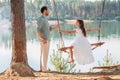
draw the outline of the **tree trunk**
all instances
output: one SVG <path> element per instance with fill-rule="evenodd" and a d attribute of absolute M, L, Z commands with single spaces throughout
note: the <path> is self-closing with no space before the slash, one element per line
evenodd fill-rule
<path fill-rule="evenodd" d="M 12 20 L 12 59 L 11 64 L 7 71 L 6 72 L 7 75 L 12 75 L 16 76 L 14 75 L 25 76 L 34 76 L 31 69 L 28 65 L 27 59 L 26 48 L 26 35 L 25 22 L 24 7 L 24 0 L 11 0 L 11 14 L 12 18 L 11 16 Z"/>

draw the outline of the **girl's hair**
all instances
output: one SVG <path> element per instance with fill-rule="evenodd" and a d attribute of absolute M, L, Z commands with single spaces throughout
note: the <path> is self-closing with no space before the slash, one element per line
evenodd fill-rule
<path fill-rule="evenodd" d="M 76 20 L 78 21 L 80 25 L 80 29 L 81 29 L 84 36 L 86 37 L 86 30 L 85 29 L 83 20 Z"/>

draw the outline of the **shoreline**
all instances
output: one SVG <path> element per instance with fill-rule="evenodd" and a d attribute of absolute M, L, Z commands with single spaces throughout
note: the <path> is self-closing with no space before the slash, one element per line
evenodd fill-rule
<path fill-rule="evenodd" d="M 65 20 L 63 21 L 59 21 L 60 23 L 64 23 L 64 22 L 68 24 L 72 24 L 70 25 L 75 24 L 76 20 Z M 53 25 L 57 23 L 57 21 L 55 20 L 50 20 L 48 21 L 50 25 Z M 90 23 L 95 22 L 95 20 L 82 20 L 86 23 Z M 116 22 L 116 20 L 102 20 L 102 22 Z M 99 20 L 96 21 L 99 22 Z"/>
<path fill-rule="evenodd" d="M 59 21 L 59 23 L 64 23 L 68 24 L 73 25 L 75 24 L 76 20 L 66 20 L 62 21 Z M 26 25 L 31 25 L 32 23 L 35 27 L 37 22 L 35 21 L 37 20 L 34 20 L 30 22 L 26 21 Z M 48 20 L 48 21 L 50 25 L 54 25 L 57 24 L 57 20 Z M 95 20 L 83 20 L 85 24 L 86 23 L 90 23 L 95 22 Z M 117 20 L 102 20 L 102 22 L 117 22 Z M 100 21 L 98 20 L 96 21 L 98 22 Z"/>

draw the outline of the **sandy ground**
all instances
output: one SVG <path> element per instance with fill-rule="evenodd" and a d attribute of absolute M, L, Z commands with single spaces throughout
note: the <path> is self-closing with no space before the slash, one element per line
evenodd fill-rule
<path fill-rule="evenodd" d="M 112 75 L 112 74 L 98 73 L 86 73 L 72 74 L 68 74 L 55 72 L 47 73 L 37 72 L 33 73 L 35 74 L 35 77 L 17 77 L 19 76 L 13 77 L 2 75 L 0 75 L 0 80 L 120 80 L 120 74 L 116 74 Z"/>

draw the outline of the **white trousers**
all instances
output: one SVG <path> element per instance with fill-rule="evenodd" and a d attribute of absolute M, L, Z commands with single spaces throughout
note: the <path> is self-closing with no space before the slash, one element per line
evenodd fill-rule
<path fill-rule="evenodd" d="M 40 43 L 41 47 L 41 51 L 40 62 L 40 66 L 42 69 L 42 71 L 47 71 L 47 65 L 49 52 L 50 42 L 48 40 L 48 42 L 44 44 L 43 42 Z"/>

